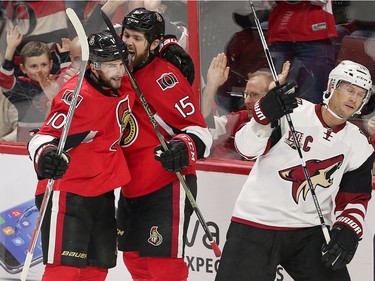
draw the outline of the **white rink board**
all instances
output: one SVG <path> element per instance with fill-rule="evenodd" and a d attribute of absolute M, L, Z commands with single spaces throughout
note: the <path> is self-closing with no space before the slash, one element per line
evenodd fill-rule
<path fill-rule="evenodd" d="M 198 195 L 197 202 L 202 214 L 222 250 L 225 241 L 225 237 L 235 200 L 246 177 L 245 175 L 213 172 L 198 171 Z M 36 179 L 31 162 L 26 155 L 0 154 L 0 212 L 33 198 L 36 184 Z M 188 246 L 186 250 L 186 260 L 189 265 L 189 281 L 213 281 L 219 260 L 214 256 L 213 251 L 205 246 L 207 242 L 204 238 L 204 232 L 193 213 L 188 235 Z M 373 239 L 375 231 L 375 200 L 371 200 L 369 205 L 364 236 L 353 260 L 349 267 L 353 281 L 374 280 L 373 275 L 374 268 L 373 263 L 373 254 L 374 250 Z M 116 268 L 110 270 L 107 281 L 131 281 L 130 276 L 122 262 L 121 254 L 118 259 L 118 264 Z M 27 280 L 41 280 L 41 276 L 44 266 L 40 263 L 31 267 Z M 3 267 L 0 267 L 0 281 L 19 280 L 20 273 L 11 274 L 5 271 Z M 291 281 L 284 270 L 280 266 L 275 281 Z"/>

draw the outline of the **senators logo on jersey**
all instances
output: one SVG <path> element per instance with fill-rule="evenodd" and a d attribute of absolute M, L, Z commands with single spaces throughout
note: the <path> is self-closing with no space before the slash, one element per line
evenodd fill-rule
<path fill-rule="evenodd" d="M 312 184 L 314 189 L 318 186 L 323 188 L 327 188 L 331 186 L 333 182 L 332 175 L 340 168 L 342 164 L 344 159 L 344 154 L 339 155 L 325 160 L 317 160 L 315 159 L 306 161 L 306 167 L 309 172 Z M 309 185 L 306 179 L 302 166 L 298 165 L 290 168 L 279 171 L 279 175 L 285 180 L 292 182 L 292 196 L 294 201 L 298 204 L 299 198 L 302 193 L 303 200 L 306 200 L 307 195 L 310 189 Z"/>
<path fill-rule="evenodd" d="M 128 145 L 134 141 L 136 137 L 136 135 L 138 131 L 137 126 L 138 128 L 137 123 L 132 113 L 131 114 L 131 109 L 129 105 L 129 101 L 128 96 L 127 98 L 121 101 L 118 105 L 116 115 L 117 113 L 117 118 L 120 129 L 120 138 L 116 142 L 112 144 L 111 149 L 111 150 L 115 151 L 118 144 L 120 144 L 120 146 L 124 146 Z"/>
<path fill-rule="evenodd" d="M 68 105 L 70 106 L 71 103 L 73 99 L 74 94 L 74 90 L 65 90 L 65 92 L 63 94 L 61 99 Z M 78 95 L 76 104 L 76 108 L 78 107 L 81 102 L 83 98 L 81 95 Z"/>
<path fill-rule="evenodd" d="M 170 72 L 171 73 L 165 73 L 159 78 L 156 81 L 162 90 L 164 91 L 170 88 L 172 88 L 179 82 L 177 78 L 174 73 Z"/>
<path fill-rule="evenodd" d="M 125 147 L 133 143 L 135 140 L 137 136 L 138 132 L 138 125 L 136 120 L 134 116 L 131 112 L 127 111 L 126 111 L 121 119 L 125 121 L 124 122 L 122 126 L 122 133 L 120 143 L 121 146 L 125 146 Z"/>
<path fill-rule="evenodd" d="M 131 111 L 131 110 L 128 103 L 128 98 L 118 105 L 117 110 L 117 115 L 118 121 L 121 127 L 121 136 L 119 142 L 120 146 L 127 146 L 131 144 L 136 138 L 138 131 L 138 126 L 135 118 Z"/>
<path fill-rule="evenodd" d="M 147 241 L 152 245 L 154 246 L 158 246 L 162 243 L 163 239 L 162 235 L 158 232 L 158 226 L 152 226 L 150 230 L 150 235 Z"/>

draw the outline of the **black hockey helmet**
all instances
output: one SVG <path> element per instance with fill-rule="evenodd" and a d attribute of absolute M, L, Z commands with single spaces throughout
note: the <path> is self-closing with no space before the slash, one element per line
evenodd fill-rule
<path fill-rule="evenodd" d="M 124 17 L 122 24 L 122 35 L 125 28 L 138 31 L 144 33 L 147 39 L 150 44 L 156 39 L 162 40 L 164 36 L 165 30 L 165 22 L 163 18 L 160 13 L 153 11 L 148 10 L 144 8 L 137 8 L 132 10 L 128 15 Z"/>
<path fill-rule="evenodd" d="M 125 43 L 118 47 L 114 38 L 110 31 L 105 30 L 102 32 L 89 35 L 88 39 L 89 51 L 89 57 L 90 61 L 95 62 L 105 62 L 117 60 L 121 59 L 119 47 L 127 59 L 128 53 Z"/>

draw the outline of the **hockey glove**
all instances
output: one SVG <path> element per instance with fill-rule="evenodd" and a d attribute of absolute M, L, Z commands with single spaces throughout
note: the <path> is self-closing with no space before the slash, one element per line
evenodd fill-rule
<path fill-rule="evenodd" d="M 68 165 L 70 161 L 70 157 L 67 153 L 63 151 L 59 157 L 56 145 L 48 144 L 39 149 L 35 158 L 35 168 L 38 174 L 41 178 L 56 179 L 60 179 L 65 173 L 68 168 Z"/>
<path fill-rule="evenodd" d="M 297 101 L 294 94 L 294 88 L 297 84 L 294 82 L 281 85 L 276 87 L 272 89 L 262 98 L 255 103 L 253 107 L 254 117 L 255 121 L 263 125 L 268 125 L 271 121 L 275 121 L 287 114 L 292 113 L 294 108 L 298 107 Z"/>
<path fill-rule="evenodd" d="M 179 44 L 177 38 L 173 35 L 165 35 L 163 43 L 162 41 L 160 52 L 160 56 L 174 65 L 175 65 L 186 78 L 191 85 L 193 84 L 195 76 L 194 64 L 190 56 Z"/>
<path fill-rule="evenodd" d="M 342 225 L 338 225 L 333 228 L 330 233 L 331 239 L 327 246 L 326 242 L 322 248 L 323 255 L 322 260 L 327 267 L 332 267 L 333 270 L 343 269 L 352 259 L 356 250 L 358 245 L 359 239 L 357 235 L 353 230 L 346 226 Z"/>
<path fill-rule="evenodd" d="M 169 150 L 165 152 L 160 144 L 154 150 L 156 160 L 161 162 L 164 169 L 171 172 L 178 172 L 182 170 L 196 161 L 196 154 L 195 143 L 189 135 L 184 134 L 180 134 L 175 137 L 167 143 Z"/>

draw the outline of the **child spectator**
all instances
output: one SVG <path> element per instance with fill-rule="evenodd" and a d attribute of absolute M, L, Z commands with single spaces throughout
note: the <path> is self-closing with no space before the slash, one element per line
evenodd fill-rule
<path fill-rule="evenodd" d="M 30 139 L 29 131 L 38 129 L 44 120 L 49 110 L 49 106 L 50 102 L 58 91 L 58 87 L 56 81 L 56 75 L 50 75 L 53 63 L 50 50 L 47 44 L 36 41 L 32 41 L 26 44 L 22 49 L 20 54 L 21 60 L 20 68 L 25 76 L 16 77 L 14 74 L 14 64 L 13 57 L 16 49 L 21 42 L 23 37 L 19 31 L 18 26 L 16 26 L 7 30 L 7 46 L 3 63 L 0 69 L 0 88 L 5 96 L 17 109 L 18 113 L 18 134 L 17 141 L 26 142 Z"/>

